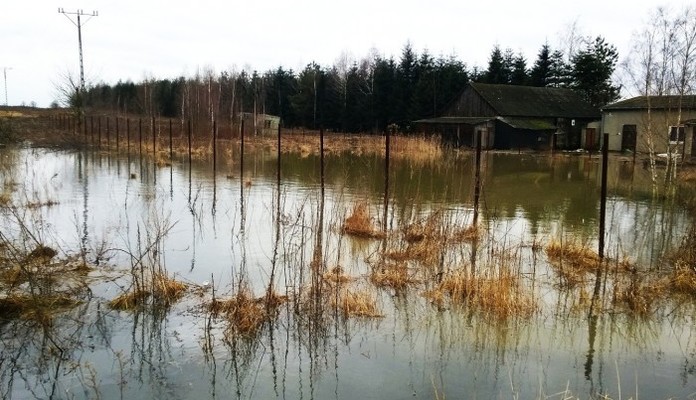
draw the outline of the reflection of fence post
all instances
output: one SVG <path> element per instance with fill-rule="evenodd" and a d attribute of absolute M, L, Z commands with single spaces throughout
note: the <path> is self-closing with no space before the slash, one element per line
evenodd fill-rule
<path fill-rule="evenodd" d="M 604 259 L 605 235 L 605 227 L 607 191 L 607 180 L 608 158 L 608 152 L 609 134 L 604 132 L 602 153 L 603 155 L 602 161 L 601 182 L 600 207 L 599 238 L 599 246 L 598 251 L 600 259 Z"/>
<path fill-rule="evenodd" d="M 480 188 L 481 182 L 480 175 L 481 153 L 482 149 L 481 138 L 481 131 L 477 129 L 476 134 L 476 144 L 475 167 L 475 176 L 474 199 L 474 210 L 473 221 L 472 225 L 477 226 L 478 222 L 479 210 Z"/>
<path fill-rule="evenodd" d="M 119 121 L 119 117 L 117 115 L 115 118 L 116 140 L 116 148 L 117 152 L 119 151 L 120 141 Z"/>
<path fill-rule="evenodd" d="M 126 136 L 127 144 L 127 152 L 129 155 L 130 151 L 130 120 L 128 117 L 126 120 L 126 128 L 127 138 Z"/>
<path fill-rule="evenodd" d="M 157 137 L 156 124 L 156 120 L 155 116 L 152 116 L 152 125 L 151 123 L 152 129 L 152 134 L 153 154 L 154 161 L 155 165 L 157 163 L 156 144 Z"/>
<path fill-rule="evenodd" d="M 212 140 L 213 144 L 212 148 L 213 154 L 213 174 L 215 174 L 217 169 L 217 124 L 216 120 L 213 120 L 212 135 Z"/>
<path fill-rule="evenodd" d="M 388 126 L 386 130 L 385 143 L 385 179 L 384 183 L 383 216 L 383 229 L 386 233 L 388 227 L 387 222 L 388 217 L 389 197 L 389 186 L 390 164 L 390 150 L 391 130 L 394 129 L 392 126 Z"/>
<path fill-rule="evenodd" d="M 278 185 L 280 185 L 281 179 L 281 127 L 280 120 L 278 124 L 277 135 L 277 181 Z"/>
<path fill-rule="evenodd" d="M 138 130 L 139 146 L 139 155 L 141 158 L 142 154 L 142 118 L 139 118 L 139 122 L 138 126 L 139 126 Z"/>
<path fill-rule="evenodd" d="M 110 145 L 110 117 L 108 116 L 106 116 L 106 133 L 107 147 L 111 146 Z"/>
<path fill-rule="evenodd" d="M 244 169 L 244 120 L 242 116 L 240 116 L 241 123 L 240 124 L 240 181 L 243 189 Z"/>
<path fill-rule="evenodd" d="M 324 128 L 322 123 L 320 130 L 320 182 L 322 198 L 324 197 L 325 183 L 325 170 L 324 147 Z"/>
<path fill-rule="evenodd" d="M 174 163 L 173 162 L 173 143 L 172 124 L 172 120 L 170 117 L 169 122 L 169 146 L 170 158 L 170 162 Z"/>
<path fill-rule="evenodd" d="M 98 145 L 97 143 L 98 148 L 101 148 L 102 137 L 101 136 L 101 116 L 98 116 L 98 126 L 97 133 Z"/>
<path fill-rule="evenodd" d="M 189 118 L 188 123 L 188 155 L 189 171 L 191 170 L 192 158 L 192 134 L 191 129 L 192 129 L 191 125 L 191 121 Z"/>
<path fill-rule="evenodd" d="M 83 128 L 84 142 L 86 146 L 88 142 L 88 131 L 87 118 L 86 115 L 83 119 Z"/>

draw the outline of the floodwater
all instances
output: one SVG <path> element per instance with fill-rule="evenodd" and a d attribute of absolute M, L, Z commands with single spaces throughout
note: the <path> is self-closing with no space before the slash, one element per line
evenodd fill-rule
<path fill-rule="evenodd" d="M 279 175 L 276 155 L 263 151 L 246 154 L 243 172 L 237 162 L 219 161 L 214 175 L 211 162 L 174 162 L 172 166 L 155 166 L 150 159 L 134 155 L 24 148 L 1 148 L 3 187 L 15 187 L 14 204 L 58 202 L 26 210 L 20 217 L 42 242 L 59 250 L 60 257 L 82 254 L 95 269 L 88 275 L 89 288 L 77 306 L 56 315 L 50 324 L 38 325 L 22 318 L 3 320 L 1 330 L 0 384 L 3 398 L 130 398 L 206 399 L 219 398 L 347 399 L 460 398 L 490 399 L 511 398 L 691 398 L 696 392 L 696 345 L 693 304 L 670 302 L 643 317 L 610 307 L 592 315 L 574 305 L 579 293 L 563 289 L 542 248 L 552 241 L 566 241 L 597 248 L 601 160 L 584 155 L 485 154 L 482 163 L 482 182 L 478 222 L 483 231 L 480 241 L 449 246 L 438 255 L 436 274 L 464 266 L 486 270 L 508 261 L 540 303 L 538 311 L 523 317 L 494 318 L 463 306 L 433 304 L 423 295 L 428 286 L 415 284 L 402 291 L 375 287 L 369 280 L 369 260 L 384 254 L 386 246 L 398 246 L 401 228 L 439 212 L 444 223 L 464 227 L 473 223 L 474 163 L 471 153 L 447 154 L 439 161 L 391 160 L 387 181 L 383 158 L 348 154 L 326 156 L 323 183 L 319 156 L 282 155 Z M 692 223 L 690 215 L 671 198 L 651 194 L 648 171 L 619 156 L 610 160 L 607 212 L 606 253 L 614 259 L 628 259 L 642 271 L 664 268 L 665 259 Z M 155 258 L 176 279 L 191 284 L 187 295 L 171 307 L 118 312 L 107 304 L 130 287 L 133 259 Z M 255 335 L 228 335 L 225 318 L 213 318 L 203 307 L 214 296 L 234 295 L 242 281 L 259 297 L 271 282 L 275 291 L 290 298 Z M 324 271 L 340 265 L 355 287 L 373 294 L 381 318 L 343 316 L 329 304 L 314 304 L 309 313 L 297 300 L 308 295 L 317 256 Z M 342 223 L 359 201 L 367 204 L 375 225 L 388 228 L 386 240 L 354 238 L 341 233 Z M 3 213 L 5 236 L 16 234 L 16 216 Z M 156 250 L 147 249 L 159 232 Z"/>

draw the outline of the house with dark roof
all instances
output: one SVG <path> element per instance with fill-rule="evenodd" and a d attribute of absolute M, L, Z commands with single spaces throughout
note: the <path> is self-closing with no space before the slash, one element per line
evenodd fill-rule
<path fill-rule="evenodd" d="M 588 128 L 589 123 L 600 120 L 600 111 L 586 101 L 576 92 L 571 89 L 475 83 L 470 83 L 459 96 L 440 117 L 415 121 L 416 127 L 425 132 L 441 134 L 444 141 L 456 146 L 474 146 L 477 133 L 481 133 L 482 147 L 493 149 L 547 149 L 551 148 L 574 149 L 580 147 L 586 135 L 597 136 L 596 128 Z"/>
<path fill-rule="evenodd" d="M 665 153 L 669 151 L 685 156 L 696 156 L 696 141 L 694 141 L 694 127 L 696 123 L 696 96 L 692 95 L 678 96 L 671 95 L 667 96 L 640 96 L 617 102 L 606 106 L 602 108 L 602 116 L 601 131 L 609 134 L 609 151 L 630 151 L 642 153 L 648 152 L 652 149 L 654 153 Z"/>

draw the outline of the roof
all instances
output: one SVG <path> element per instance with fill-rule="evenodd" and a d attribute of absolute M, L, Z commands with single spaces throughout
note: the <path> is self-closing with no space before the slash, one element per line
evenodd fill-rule
<path fill-rule="evenodd" d="M 599 118 L 600 118 L 600 111 L 582 98 L 580 94 L 570 89 L 546 87 L 539 87 L 476 83 L 470 83 L 471 87 L 501 116 L 531 117 Z"/>
<path fill-rule="evenodd" d="M 557 128 L 555 125 L 548 121 L 540 119 L 507 117 L 503 118 L 502 117 L 498 119 L 512 127 L 517 129 L 534 130 L 556 130 Z"/>
<path fill-rule="evenodd" d="M 439 117 L 437 118 L 423 119 L 414 121 L 415 123 L 438 124 L 457 124 L 476 125 L 490 121 L 494 120 L 496 118 L 488 117 Z"/>
<path fill-rule="evenodd" d="M 678 109 L 681 101 L 681 108 L 684 109 L 696 110 L 696 96 L 692 95 L 686 95 L 682 96 L 674 95 L 668 95 L 664 96 L 640 96 L 617 102 L 603 107 L 603 110 L 641 110 L 650 108 L 653 109 Z"/>

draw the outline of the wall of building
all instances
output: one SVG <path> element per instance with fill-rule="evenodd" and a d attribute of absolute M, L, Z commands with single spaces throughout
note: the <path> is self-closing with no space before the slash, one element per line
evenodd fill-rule
<path fill-rule="evenodd" d="M 684 153 L 690 156 L 693 137 L 693 130 L 686 126 L 686 142 L 675 143 L 669 141 L 669 127 L 679 125 L 678 120 L 696 119 L 696 111 L 692 110 L 681 111 L 681 119 L 677 110 L 652 110 L 649 119 L 646 110 L 609 110 L 604 112 L 601 133 L 609 133 L 609 151 L 622 151 L 622 133 L 625 125 L 635 125 L 637 130 L 636 147 L 637 152 L 642 153 L 649 152 L 651 146 L 656 153 L 665 153 L 669 148 L 680 153 L 685 149 Z"/>

